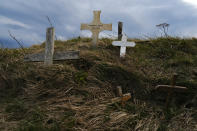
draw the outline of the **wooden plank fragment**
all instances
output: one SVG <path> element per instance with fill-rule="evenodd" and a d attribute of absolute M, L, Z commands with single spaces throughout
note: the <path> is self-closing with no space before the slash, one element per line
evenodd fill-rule
<path fill-rule="evenodd" d="M 55 61 L 59 61 L 73 59 L 79 59 L 79 51 L 66 51 L 64 52 L 55 52 L 53 56 L 53 60 Z M 44 52 L 41 52 L 39 53 L 26 55 L 24 59 L 25 62 L 31 62 L 29 61 L 36 62 L 40 62 L 44 61 L 44 56 L 45 58 Z"/>
<path fill-rule="evenodd" d="M 169 92 L 167 91 L 172 90 L 174 92 L 184 92 L 188 90 L 188 88 L 180 86 L 176 86 L 166 85 L 158 85 L 158 87 L 157 85 L 155 89 L 160 91 L 164 91 Z"/>
<path fill-rule="evenodd" d="M 55 30 L 52 26 L 51 28 L 47 28 L 46 35 L 46 43 L 45 50 L 44 61 L 44 65 L 49 66 L 53 64 L 53 60 L 54 50 L 54 42 L 55 34 Z"/>

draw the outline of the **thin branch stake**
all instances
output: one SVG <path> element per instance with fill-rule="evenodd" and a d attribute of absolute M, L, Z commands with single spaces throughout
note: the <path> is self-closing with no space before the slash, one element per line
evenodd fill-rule
<path fill-rule="evenodd" d="M 15 36 L 14 37 L 8 29 L 8 32 L 11 38 L 17 42 L 20 47 L 23 51 L 25 53 L 24 47 L 22 43 L 18 40 L 17 40 Z"/>
<path fill-rule="evenodd" d="M 46 16 L 47 19 L 51 27 L 54 27 L 49 17 L 50 16 Z M 55 38 L 57 41 L 57 36 L 55 34 Z"/>

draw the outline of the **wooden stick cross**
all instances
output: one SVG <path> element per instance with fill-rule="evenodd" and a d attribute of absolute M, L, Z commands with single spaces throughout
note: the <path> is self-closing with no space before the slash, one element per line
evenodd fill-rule
<path fill-rule="evenodd" d="M 187 91 L 187 87 L 177 86 L 175 86 L 176 82 L 176 79 L 178 75 L 177 74 L 173 74 L 171 82 L 171 85 L 160 85 L 156 86 L 156 90 L 158 90 L 168 92 L 168 94 L 166 98 L 166 105 L 165 105 L 167 109 L 169 106 L 169 105 L 172 95 L 173 92 L 183 92 Z"/>
<path fill-rule="evenodd" d="M 90 30 L 92 33 L 92 41 L 94 45 L 96 45 L 98 40 L 99 34 L 101 31 L 106 30 L 112 31 L 112 24 L 102 24 L 100 20 L 100 17 L 101 11 L 94 11 L 94 17 L 93 21 L 89 24 L 81 24 L 81 30 Z"/>

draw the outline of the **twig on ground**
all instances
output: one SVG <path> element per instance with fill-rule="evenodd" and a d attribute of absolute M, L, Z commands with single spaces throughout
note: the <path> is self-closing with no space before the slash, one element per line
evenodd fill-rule
<path fill-rule="evenodd" d="M 73 87 L 69 88 L 67 91 L 66 89 L 65 95 L 67 93 L 75 87 Z"/>

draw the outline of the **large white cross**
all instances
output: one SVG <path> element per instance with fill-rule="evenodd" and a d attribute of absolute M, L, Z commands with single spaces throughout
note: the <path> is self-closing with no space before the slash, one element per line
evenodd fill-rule
<path fill-rule="evenodd" d="M 123 41 L 113 41 L 112 45 L 116 46 L 120 46 L 120 57 L 124 58 L 126 53 L 126 47 L 135 47 L 136 44 L 133 42 L 127 42 L 127 36 L 124 34 L 123 33 L 122 40 Z"/>
<path fill-rule="evenodd" d="M 101 11 L 94 11 L 94 17 L 93 21 L 89 24 L 81 24 L 81 30 L 90 30 L 92 33 L 92 40 L 94 45 L 96 45 L 98 40 L 99 34 L 101 31 L 106 30 L 112 31 L 112 24 L 102 24 L 101 20 L 100 22 L 100 17 Z"/>

